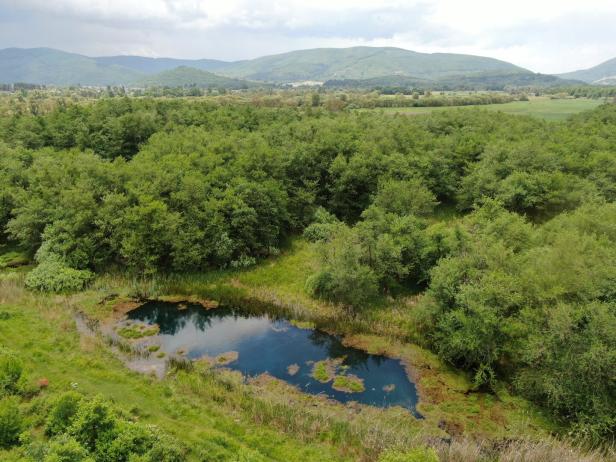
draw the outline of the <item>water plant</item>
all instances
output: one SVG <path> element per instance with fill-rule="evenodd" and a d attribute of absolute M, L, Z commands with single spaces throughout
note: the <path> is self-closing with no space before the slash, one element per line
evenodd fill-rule
<path fill-rule="evenodd" d="M 350 393 L 356 393 L 365 391 L 365 387 L 362 379 L 354 375 L 351 374 L 347 375 L 339 375 L 335 376 L 332 386 L 336 390 L 345 392 Z"/>

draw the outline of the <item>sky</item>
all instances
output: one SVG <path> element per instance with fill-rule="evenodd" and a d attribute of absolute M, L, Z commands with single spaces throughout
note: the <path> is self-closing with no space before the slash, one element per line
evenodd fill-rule
<path fill-rule="evenodd" d="M 444 52 L 474 54 L 502 59 L 537 72 L 558 73 L 591 67 L 616 56 L 616 0 L 405 0 L 314 0 L 310 1 L 288 0 L 0 0 L 0 47 L 49 47 L 92 56 L 120 55 L 237 60 L 307 48 L 364 46 L 393 46 L 421 52 Z"/>

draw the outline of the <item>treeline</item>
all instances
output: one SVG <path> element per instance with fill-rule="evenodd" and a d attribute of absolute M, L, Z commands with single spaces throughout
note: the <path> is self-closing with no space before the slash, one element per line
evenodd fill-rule
<path fill-rule="evenodd" d="M 369 108 L 408 107 L 434 107 L 457 106 L 500 104 L 512 102 L 516 100 L 513 95 L 501 93 L 483 93 L 462 95 L 433 94 L 430 92 L 420 92 L 416 91 L 411 93 L 411 96 L 401 94 L 390 97 L 384 97 L 374 93 L 353 93 L 347 99 L 348 105 L 355 108 Z"/>
<path fill-rule="evenodd" d="M 590 85 L 583 86 L 577 86 L 555 87 L 545 91 L 546 94 L 559 94 L 577 97 L 584 97 L 596 99 L 601 98 L 611 98 L 616 97 L 616 86 Z"/>
<path fill-rule="evenodd" d="M 323 111 L 319 99 L 301 108 L 271 109 L 252 106 L 171 100 L 115 98 L 88 105 L 65 105 L 47 114 L 6 117 L 0 120 L 0 223 L 4 238 L 17 242 L 40 263 L 26 281 L 31 288 L 58 291 L 76 289 L 87 283 L 94 273 L 118 266 L 140 274 L 246 266 L 277 251 L 287 236 L 304 231 L 308 238 L 321 243 L 322 266 L 306 283 L 313 294 L 360 310 L 382 293 L 394 294 L 414 288 L 427 290 L 414 313 L 422 340 L 452 364 L 472 372 L 477 387 L 491 387 L 499 377 L 509 380 L 517 391 L 545 406 L 580 433 L 600 440 L 616 433 L 616 294 L 613 288 L 616 277 L 616 206 L 616 105 L 606 105 L 561 124 L 479 110 L 449 110 L 422 117 L 389 116 L 373 112 Z M 434 207 L 453 209 L 465 217 L 444 222 L 435 218 Z"/>

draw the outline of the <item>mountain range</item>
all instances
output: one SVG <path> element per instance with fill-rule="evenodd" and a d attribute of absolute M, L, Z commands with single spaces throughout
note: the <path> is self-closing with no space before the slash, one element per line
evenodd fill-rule
<path fill-rule="evenodd" d="M 0 83 L 25 83 L 62 86 L 75 85 L 102 86 L 106 85 L 145 86 L 177 86 L 196 85 L 202 87 L 248 88 L 268 83 L 281 84 L 301 81 L 344 82 L 352 86 L 366 86 L 380 80 L 392 82 L 414 82 L 419 86 L 461 86 L 495 88 L 502 86 L 547 86 L 568 84 L 575 80 L 590 83 L 612 78 L 616 75 L 616 59 L 587 70 L 552 76 L 537 74 L 508 62 L 486 57 L 445 53 L 422 53 L 391 47 L 353 47 L 302 50 L 247 60 L 231 62 L 207 59 L 194 60 L 132 56 L 90 57 L 48 48 L 9 48 L 0 50 Z"/>

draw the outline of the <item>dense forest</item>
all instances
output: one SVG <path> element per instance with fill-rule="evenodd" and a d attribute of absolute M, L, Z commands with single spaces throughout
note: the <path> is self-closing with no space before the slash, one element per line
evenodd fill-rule
<path fill-rule="evenodd" d="M 145 277 L 163 273 L 246 267 L 281 250 L 289 237 L 302 234 L 320 247 L 321 267 L 306 279 L 306 289 L 313 297 L 336 302 L 352 316 L 383 295 L 426 292 L 413 314 L 418 330 L 416 341 L 430 348 L 448 363 L 470 372 L 477 389 L 488 390 L 503 379 L 519 394 L 543 406 L 577 435 L 599 443 L 616 435 L 616 105 L 608 104 L 559 124 L 480 110 L 451 110 L 422 117 L 393 116 L 375 112 L 333 111 L 310 107 L 276 109 L 181 100 L 110 98 L 86 105 L 68 104 L 42 115 L 20 114 L 0 119 L 0 224 L 2 239 L 23 247 L 38 264 L 25 281 L 31 289 L 59 292 L 81 289 L 97 274 L 120 269 Z M 80 419 L 101 402 L 71 403 Z"/>

